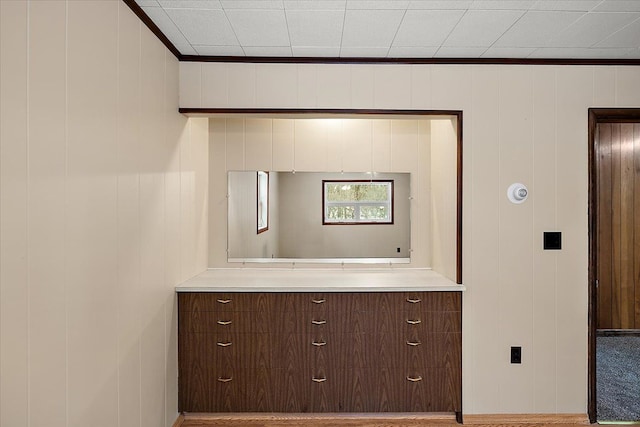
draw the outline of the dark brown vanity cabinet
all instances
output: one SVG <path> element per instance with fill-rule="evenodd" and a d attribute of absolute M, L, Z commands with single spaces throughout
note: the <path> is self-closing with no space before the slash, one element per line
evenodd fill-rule
<path fill-rule="evenodd" d="M 179 408 L 185 412 L 461 412 L 461 292 L 269 293 L 252 293 L 182 292 L 178 294 L 179 310 Z"/>

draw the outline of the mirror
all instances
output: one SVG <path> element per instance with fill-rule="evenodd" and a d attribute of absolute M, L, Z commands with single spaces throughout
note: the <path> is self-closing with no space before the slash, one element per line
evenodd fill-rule
<path fill-rule="evenodd" d="M 228 234 L 227 253 L 229 262 L 287 262 L 309 260 L 316 262 L 409 263 L 411 245 L 410 210 L 410 173 L 351 173 L 248 171 L 228 171 Z"/>

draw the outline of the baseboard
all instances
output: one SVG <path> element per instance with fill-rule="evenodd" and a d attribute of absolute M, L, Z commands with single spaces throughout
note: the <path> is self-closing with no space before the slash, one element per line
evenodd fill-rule
<path fill-rule="evenodd" d="M 527 425 L 534 424 L 538 425 L 545 424 L 560 424 L 583 425 L 590 425 L 587 414 L 464 414 L 463 419 L 465 425 L 502 425 L 506 424 L 513 425 Z"/>
<path fill-rule="evenodd" d="M 185 419 L 185 416 L 182 414 L 180 414 L 176 420 L 173 425 L 173 427 L 181 427 Z"/>
<path fill-rule="evenodd" d="M 449 425 L 456 422 L 456 415 L 453 413 L 184 413 L 184 421 L 205 421 L 209 420 L 222 421 L 275 421 L 304 423 L 304 421 L 320 421 L 329 422 L 333 421 L 338 422 L 347 420 L 368 421 L 375 423 L 410 421 L 424 421 L 430 424 L 436 424 L 440 423 Z"/>
<path fill-rule="evenodd" d="M 599 329 L 596 334 L 599 336 L 640 336 L 640 329 Z"/>

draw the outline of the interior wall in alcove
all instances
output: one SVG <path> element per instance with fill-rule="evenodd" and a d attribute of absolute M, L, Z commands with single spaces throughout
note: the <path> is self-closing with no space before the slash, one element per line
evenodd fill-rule
<path fill-rule="evenodd" d="M 443 144 L 450 144 L 455 153 L 457 141 L 455 127 L 450 118 L 437 117 L 368 118 L 333 118 L 329 119 L 295 118 L 269 118 L 229 117 L 211 118 L 209 124 L 210 159 L 209 266 L 231 268 L 244 266 L 227 262 L 227 172 L 232 170 L 327 171 L 333 172 L 350 171 L 411 172 L 411 264 L 394 265 L 398 268 L 432 267 L 432 259 L 438 259 L 448 277 L 455 280 L 455 192 L 451 195 L 454 199 L 441 198 L 454 204 L 447 210 L 439 205 L 438 226 L 443 226 L 443 232 L 437 234 L 439 239 L 444 239 L 448 230 L 454 230 L 450 238 L 453 246 L 437 245 L 439 251 L 454 249 L 450 253 L 433 256 L 432 209 L 432 163 L 448 161 L 447 150 L 438 150 L 436 158 L 432 159 L 432 122 L 444 122 L 435 127 Z M 455 158 L 435 178 L 441 181 L 452 171 L 454 190 L 456 165 Z M 290 267 L 282 264 L 252 264 L 257 267 L 271 266 Z M 447 127 L 455 131 L 446 132 Z M 358 264 L 348 268 L 359 268 Z"/>

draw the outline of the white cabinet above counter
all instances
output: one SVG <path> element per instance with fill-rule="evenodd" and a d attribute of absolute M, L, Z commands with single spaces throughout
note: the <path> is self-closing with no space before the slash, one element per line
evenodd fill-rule
<path fill-rule="evenodd" d="M 413 269 L 409 268 L 393 269 L 275 269 L 268 268 L 229 269 L 216 268 L 207 270 L 177 286 L 176 292 L 396 292 L 419 291 L 464 291 L 465 287 L 429 269 Z"/>

